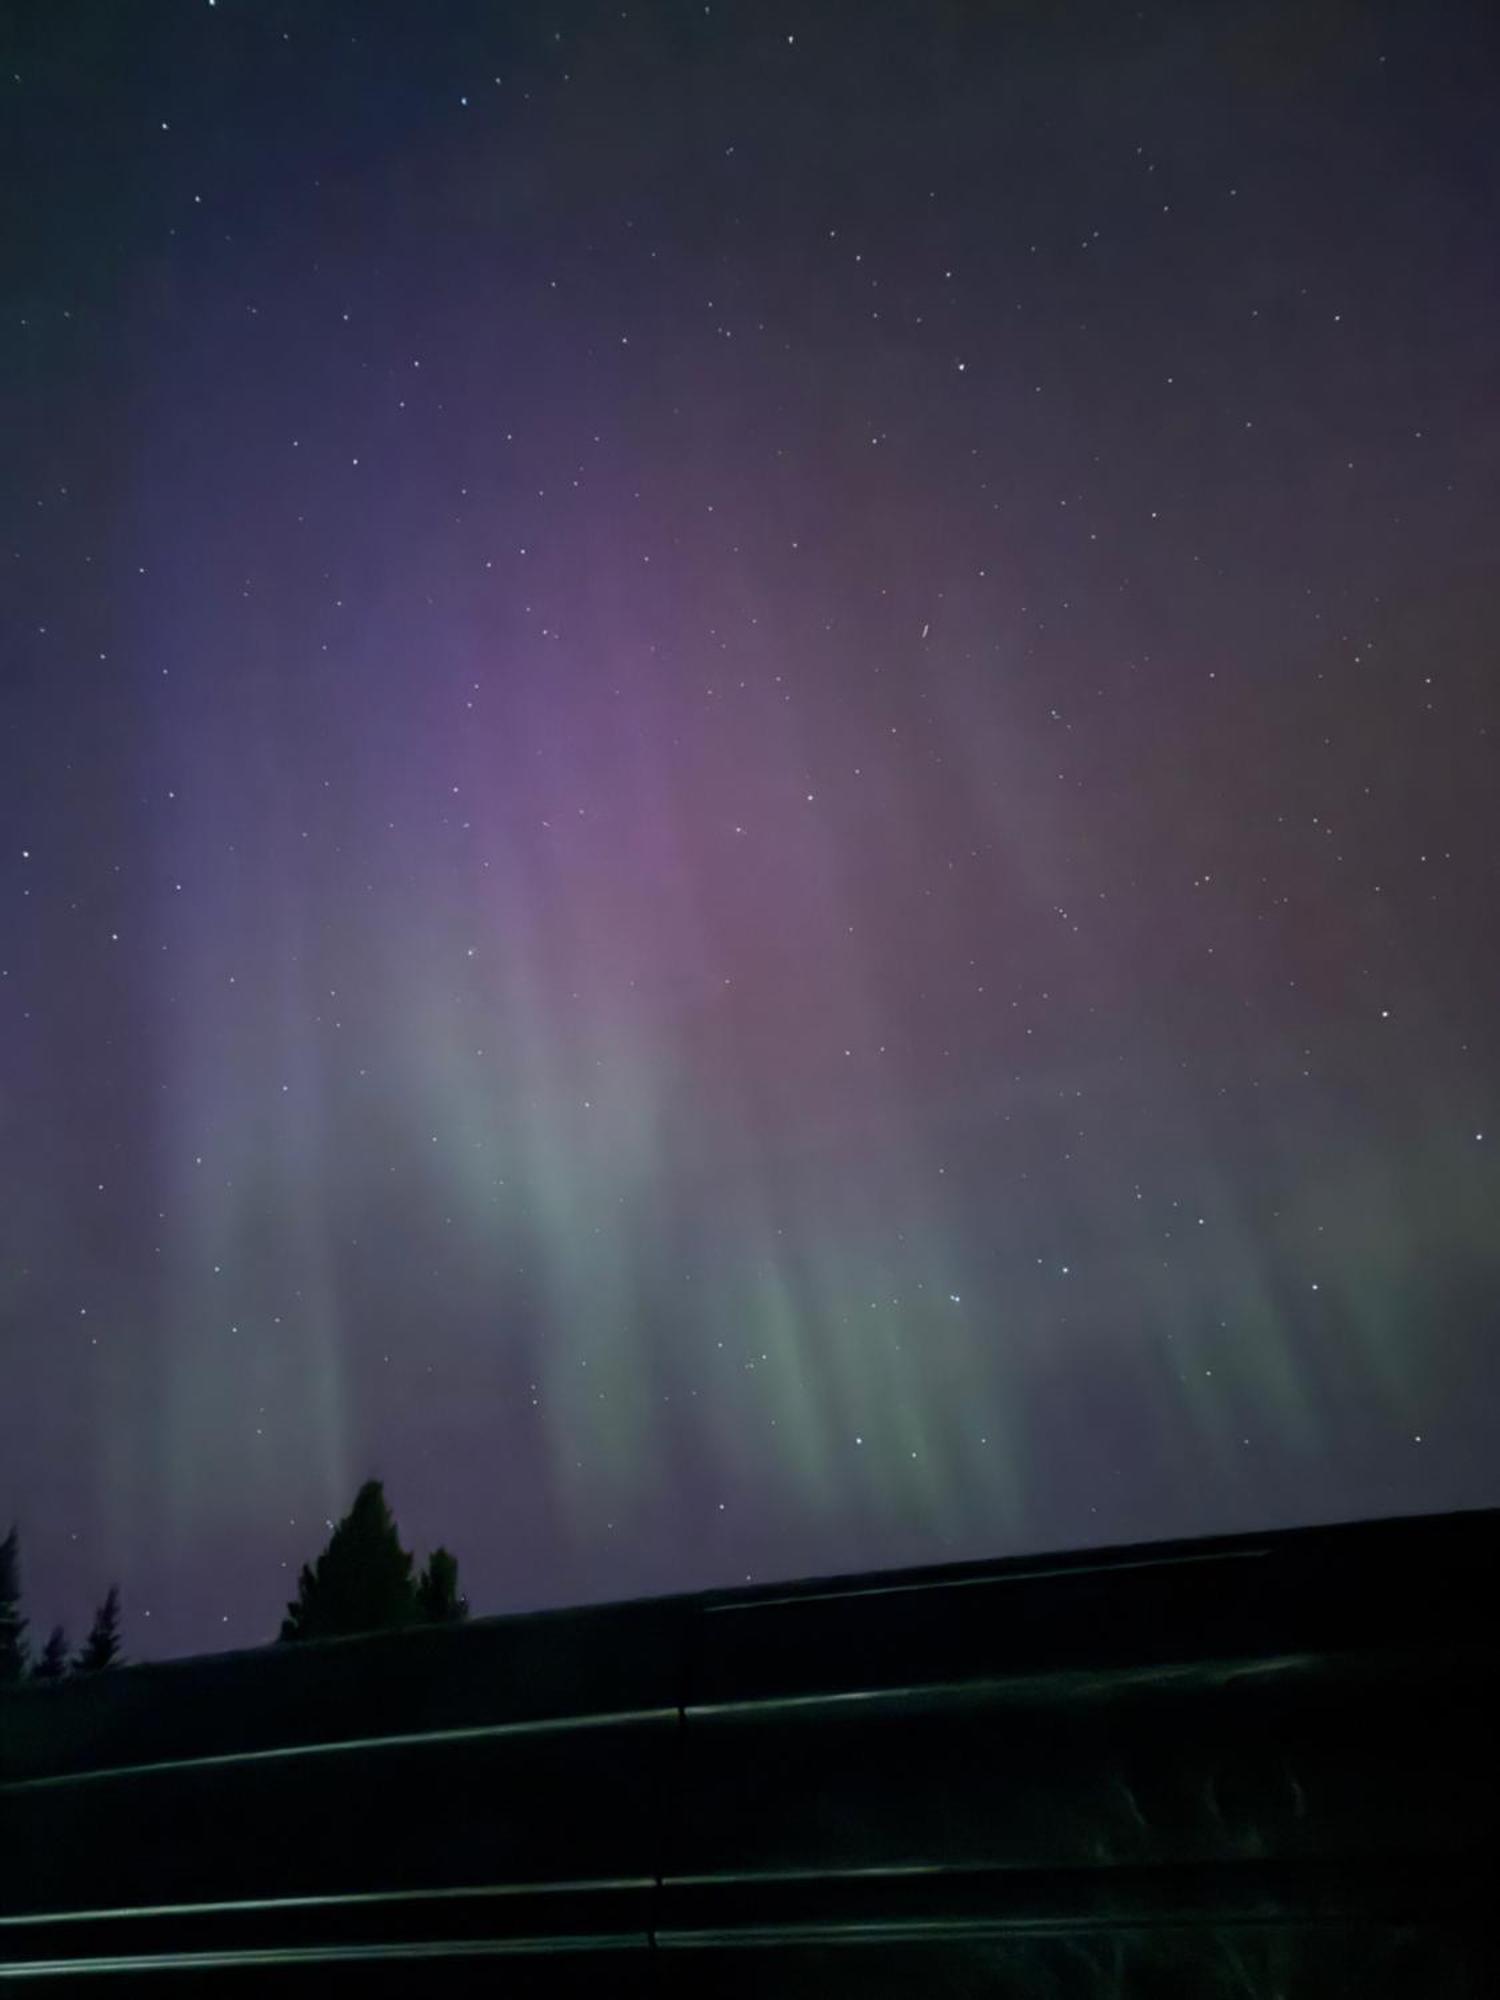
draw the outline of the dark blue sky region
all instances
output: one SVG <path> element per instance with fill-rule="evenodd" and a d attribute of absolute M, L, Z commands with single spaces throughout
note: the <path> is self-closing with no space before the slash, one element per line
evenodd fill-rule
<path fill-rule="evenodd" d="M 146 8 L 12 7 L 0 35 L 5 112 L 0 715 L 0 1521 L 20 1521 L 32 1622 L 78 1628 L 116 1580 L 135 1657 L 258 1643 L 360 1478 L 381 1475 L 408 1540 L 454 1546 L 476 1611 L 1055 1547 L 1494 1503 L 1497 1378 L 1497 503 L 1495 25 L 1482 6 L 478 5 L 176 0 Z"/>

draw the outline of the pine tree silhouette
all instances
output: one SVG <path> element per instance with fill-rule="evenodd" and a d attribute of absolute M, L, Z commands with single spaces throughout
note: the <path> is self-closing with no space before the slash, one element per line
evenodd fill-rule
<path fill-rule="evenodd" d="M 60 1624 L 53 1628 L 39 1661 L 33 1670 L 33 1679 L 41 1681 L 59 1681 L 67 1675 L 69 1665 L 67 1640 L 64 1629 Z"/>
<path fill-rule="evenodd" d="M 334 1528 L 328 1544 L 314 1565 L 301 1568 L 298 1597 L 288 1605 L 279 1639 L 290 1642 L 401 1628 L 417 1623 L 421 1615 L 412 1576 L 412 1554 L 402 1548 L 380 1481 L 371 1479 L 362 1486 L 348 1514 Z"/>
<path fill-rule="evenodd" d="M 27 1662 L 25 1632 L 27 1621 L 20 1613 L 20 1573 L 18 1529 L 13 1525 L 4 1541 L 0 1543 L 0 1685 L 14 1685 L 24 1678 Z"/>
<path fill-rule="evenodd" d="M 87 1639 L 74 1664 L 77 1673 L 96 1673 L 120 1664 L 119 1611 L 119 1596 L 117 1587 L 112 1585 L 96 1613 Z"/>
<path fill-rule="evenodd" d="M 468 1616 L 468 1603 L 458 1590 L 458 1568 L 456 1558 L 444 1548 L 440 1547 L 433 1550 L 417 1585 L 417 1597 L 422 1622 L 436 1624 L 460 1622 Z"/>

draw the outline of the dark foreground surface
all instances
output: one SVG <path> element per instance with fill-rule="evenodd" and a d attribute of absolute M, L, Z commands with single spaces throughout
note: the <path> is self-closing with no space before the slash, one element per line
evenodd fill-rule
<path fill-rule="evenodd" d="M 1406 1996 L 1418 2000 L 1495 1994 L 1497 1641 L 1491 1634 L 1500 1514 L 1483 1513 L 965 1566 L 476 1622 L 471 1626 L 147 1666 L 0 1698 L 0 1979 L 40 1994 L 347 1994 L 972 1996 L 1090 2000 L 1097 1996 Z"/>

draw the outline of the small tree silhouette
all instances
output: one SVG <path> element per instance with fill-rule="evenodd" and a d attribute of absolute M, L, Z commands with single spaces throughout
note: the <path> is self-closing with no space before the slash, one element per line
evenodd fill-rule
<path fill-rule="evenodd" d="M 74 1664 L 77 1673 L 96 1673 L 120 1664 L 119 1611 L 119 1595 L 117 1587 L 112 1585 L 96 1613 L 87 1639 Z"/>
<path fill-rule="evenodd" d="M 53 1628 L 39 1661 L 33 1670 L 33 1679 L 41 1681 L 57 1681 L 63 1679 L 68 1671 L 68 1648 L 65 1630 L 60 1624 Z"/>
<path fill-rule="evenodd" d="M 380 1481 L 371 1479 L 362 1486 L 349 1513 L 335 1525 L 328 1544 L 313 1566 L 303 1565 L 297 1598 L 289 1603 L 280 1634 L 283 1643 L 407 1627 L 421 1617 L 412 1576 L 412 1554 L 402 1548 Z"/>
<path fill-rule="evenodd" d="M 443 1547 L 433 1550 L 416 1587 L 421 1622 L 437 1624 L 460 1622 L 468 1616 L 468 1603 L 458 1589 L 458 1568 L 456 1558 Z"/>
<path fill-rule="evenodd" d="M 4 1541 L 0 1543 L 0 1685 L 15 1685 L 24 1677 L 27 1661 L 25 1633 L 27 1621 L 20 1613 L 20 1574 L 18 1529 L 13 1525 Z"/>

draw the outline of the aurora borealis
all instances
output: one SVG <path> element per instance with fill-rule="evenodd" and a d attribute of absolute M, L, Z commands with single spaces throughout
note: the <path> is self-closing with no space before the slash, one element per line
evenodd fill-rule
<path fill-rule="evenodd" d="M 132 1656 L 259 1643 L 361 1478 L 381 1476 L 408 1542 L 454 1547 L 476 1612 L 916 1562 L 1497 1501 L 1498 686 L 1495 28 L 1480 6 L 551 5 L 47 1 L 7 16 L 3 370 L 5 634 L 0 701 L 0 1525 L 20 1521 L 34 1634 L 120 1585 Z"/>

